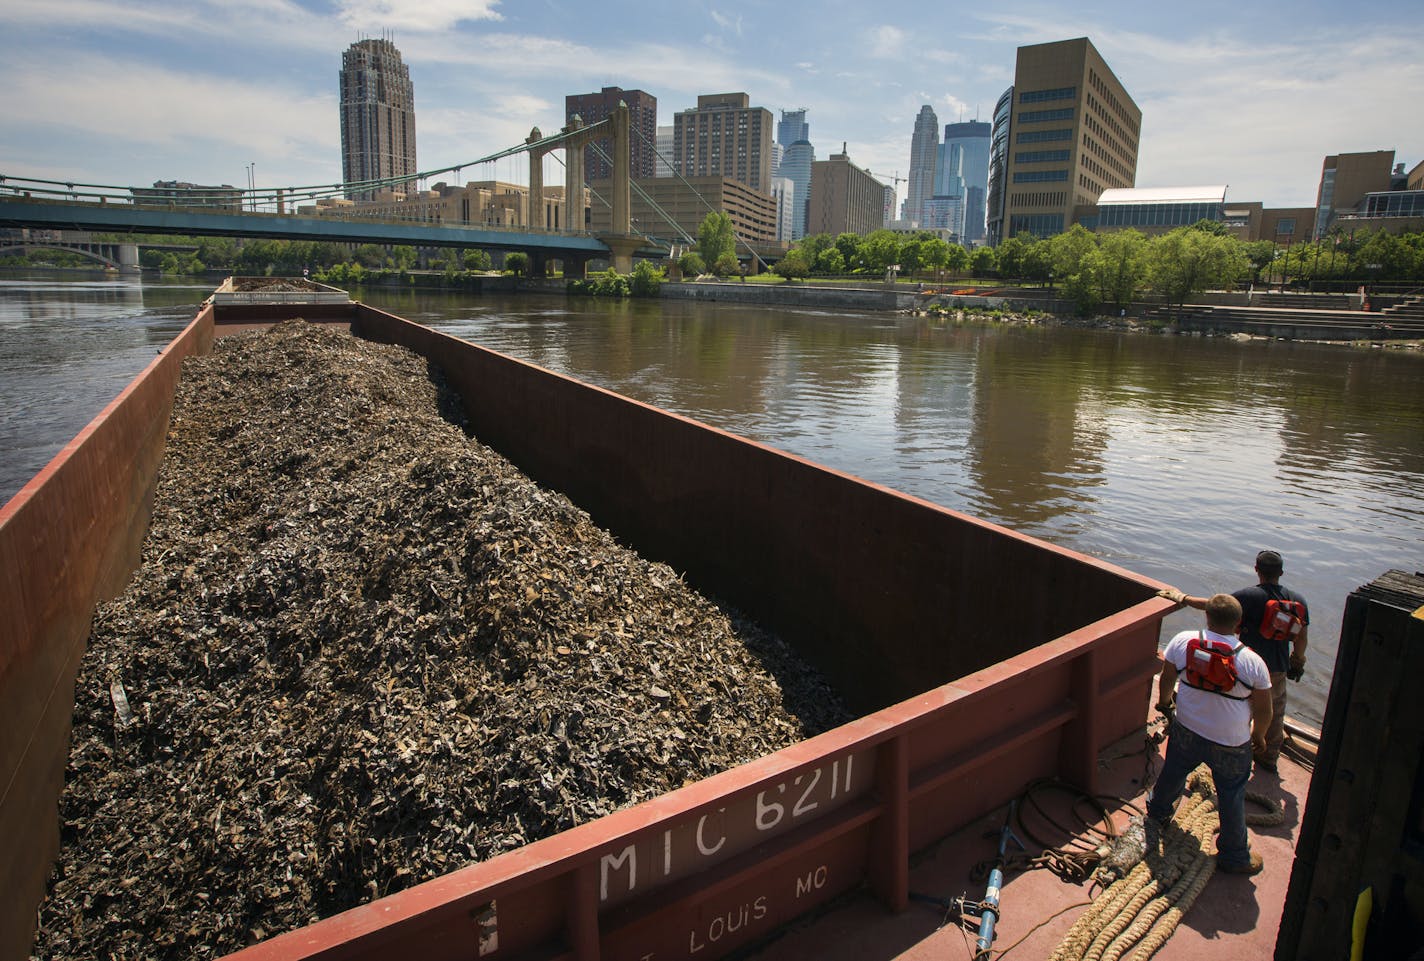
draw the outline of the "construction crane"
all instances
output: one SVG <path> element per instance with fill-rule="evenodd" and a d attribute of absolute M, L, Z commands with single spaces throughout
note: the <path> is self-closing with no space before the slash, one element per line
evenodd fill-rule
<path fill-rule="evenodd" d="M 898 169 L 891 177 L 886 177 L 883 175 L 877 175 L 868 170 L 866 172 L 872 176 L 882 180 L 887 179 L 891 180 L 898 190 L 898 184 L 902 182 L 908 182 L 908 178 L 902 178 L 898 176 Z"/>

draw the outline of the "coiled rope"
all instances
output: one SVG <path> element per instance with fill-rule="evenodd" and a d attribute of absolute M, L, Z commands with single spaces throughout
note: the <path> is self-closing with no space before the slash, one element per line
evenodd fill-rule
<path fill-rule="evenodd" d="M 1215 871 L 1212 838 L 1219 825 L 1216 796 L 1207 767 L 1201 766 L 1189 777 L 1187 794 L 1178 807 L 1174 819 L 1160 831 L 1160 844 L 1154 843 L 1150 833 L 1145 858 L 1121 878 L 1102 891 L 1070 929 L 1051 957 L 1052 961 L 1146 961 L 1163 946 Z M 1270 808 L 1270 813 L 1247 815 L 1247 824 L 1266 825 L 1283 823 L 1285 810 L 1263 795 L 1248 792 L 1247 799 Z"/>

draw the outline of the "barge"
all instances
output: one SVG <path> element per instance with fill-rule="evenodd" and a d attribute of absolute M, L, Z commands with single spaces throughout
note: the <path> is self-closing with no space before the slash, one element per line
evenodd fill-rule
<path fill-rule="evenodd" d="M 210 298 L 183 332 L 0 513 L 0 687 L 9 721 L 0 734 L 0 825 L 7 839 L 0 869 L 0 958 L 25 958 L 58 840 L 55 804 L 63 786 L 75 676 L 96 604 L 122 591 L 144 536 L 183 358 L 208 351 L 217 336 L 294 317 L 348 328 L 353 335 L 408 348 L 443 369 L 475 434 L 541 484 L 562 492 L 625 543 L 683 573 L 690 585 L 725 599 L 786 640 L 835 686 L 859 719 L 751 763 L 247 948 L 241 959 L 352 958 L 634 959 L 713 958 L 749 950 L 800 919 L 863 891 L 891 918 L 909 914 L 915 866 L 934 845 L 997 816 L 1030 782 L 1055 777 L 1095 794 L 1118 786 L 1103 753 L 1144 733 L 1162 620 L 1173 605 L 1156 596 L 1157 582 L 453 338 L 348 299 Z"/>

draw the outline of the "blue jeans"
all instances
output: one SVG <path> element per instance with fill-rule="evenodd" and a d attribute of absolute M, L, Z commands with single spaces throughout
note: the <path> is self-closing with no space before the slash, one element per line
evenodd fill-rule
<path fill-rule="evenodd" d="M 1250 852 L 1245 819 L 1245 792 L 1252 765 L 1252 748 L 1250 742 L 1234 747 L 1220 745 L 1191 731 L 1181 724 L 1174 722 L 1169 737 L 1163 769 L 1151 792 L 1147 810 L 1148 816 L 1162 824 L 1169 820 L 1188 776 L 1199 765 L 1205 763 L 1211 771 L 1218 800 L 1220 831 L 1217 841 L 1218 861 L 1225 866 L 1238 867 L 1249 863 Z"/>

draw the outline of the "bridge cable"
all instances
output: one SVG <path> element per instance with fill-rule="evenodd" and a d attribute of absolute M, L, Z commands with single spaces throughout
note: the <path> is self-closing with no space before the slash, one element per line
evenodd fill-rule
<path fill-rule="evenodd" d="M 651 147 L 655 155 L 669 165 L 675 175 L 711 213 L 723 213 L 711 205 L 702 194 L 693 187 L 677 169 L 657 150 L 656 143 L 650 141 L 639 131 L 635 127 L 634 131 L 645 144 Z M 741 237 L 733 226 L 733 235 L 735 240 L 740 242 L 763 269 L 767 269 L 769 265 L 752 247 L 750 243 Z"/>

